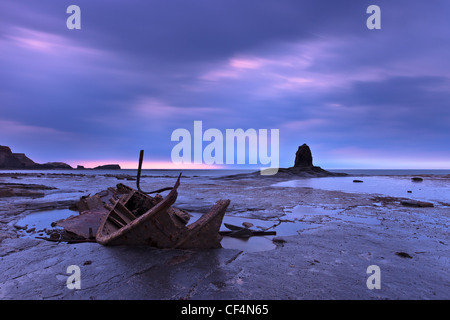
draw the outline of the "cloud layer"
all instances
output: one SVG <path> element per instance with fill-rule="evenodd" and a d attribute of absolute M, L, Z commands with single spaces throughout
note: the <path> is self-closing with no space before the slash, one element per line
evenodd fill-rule
<path fill-rule="evenodd" d="M 297 146 L 307 142 L 312 148 L 317 164 L 326 167 L 381 167 L 450 168 L 450 150 L 446 147 L 450 138 L 450 71 L 449 2 L 441 0 L 413 3 L 409 1 L 376 1 L 382 11 L 382 30 L 367 30 L 366 1 L 230 0 L 182 0 L 126 1 L 77 1 L 82 13 L 82 30 L 66 29 L 66 9 L 74 1 L 25 1 L 3 0 L 0 6 L 0 144 L 11 146 L 15 152 L 25 152 L 36 162 L 67 161 L 73 165 L 110 159 L 128 163 L 135 160 L 140 149 L 146 149 L 146 161 L 169 162 L 172 146 L 170 135 L 177 127 L 192 130 L 194 121 L 201 120 L 205 129 L 280 129 L 280 166 L 291 166 Z"/>

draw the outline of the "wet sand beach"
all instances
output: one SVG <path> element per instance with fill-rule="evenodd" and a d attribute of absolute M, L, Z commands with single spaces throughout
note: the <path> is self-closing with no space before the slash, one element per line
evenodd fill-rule
<path fill-rule="evenodd" d="M 299 179 L 273 178 L 251 178 L 229 179 L 185 173 L 182 177 L 175 206 L 198 216 L 206 212 L 219 199 L 231 199 L 224 221 L 236 224 L 251 222 L 255 228 L 269 228 L 277 232 L 276 236 L 253 237 L 247 241 L 225 237 L 222 243 L 223 249 L 203 250 L 181 250 L 144 247 L 106 247 L 96 243 L 67 244 L 36 239 L 43 226 L 33 226 L 33 215 L 40 213 L 47 219 L 55 221 L 78 212 L 68 210 L 82 196 L 99 192 L 120 182 L 135 188 L 134 176 L 121 171 L 114 174 L 104 173 L 48 172 L 5 172 L 0 174 L 0 249 L 0 299 L 261 299 L 278 300 L 295 299 L 450 299 L 449 272 L 450 258 L 448 229 L 450 214 L 450 204 L 438 193 L 421 192 L 429 183 L 445 190 L 450 182 L 447 175 L 423 175 L 423 188 L 410 181 L 412 176 L 398 177 L 341 177 L 336 188 L 324 178 Z M 173 185 L 174 176 L 152 174 L 142 178 L 141 186 L 145 191 Z M 81 289 L 71 289 L 65 285 L 69 275 L 67 268 L 72 265 L 80 266 L 81 274 Z M 380 289 L 369 289 L 367 283 L 370 274 L 366 270 L 375 264 L 381 270 Z M 434 207 L 413 207 L 400 204 L 406 199 L 420 200 L 432 202 Z M 380 194 L 370 187 L 371 182 L 385 184 Z M 362 179 L 364 183 L 356 184 L 354 179 Z M 341 183 L 347 183 L 349 187 L 342 187 Z"/>

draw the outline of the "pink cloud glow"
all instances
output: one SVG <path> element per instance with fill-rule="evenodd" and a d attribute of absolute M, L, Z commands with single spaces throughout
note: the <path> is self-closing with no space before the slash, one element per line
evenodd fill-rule
<path fill-rule="evenodd" d="M 140 116 L 149 117 L 153 119 L 156 118 L 160 119 L 167 118 L 172 118 L 175 116 L 186 116 L 198 113 L 204 113 L 219 112 L 221 111 L 214 108 L 208 107 L 191 107 L 187 108 L 170 105 L 163 101 L 152 97 L 139 97 L 137 101 L 134 106 L 134 111 Z"/>
<path fill-rule="evenodd" d="M 235 56 L 214 66 L 198 78 L 202 80 L 214 82 L 216 86 L 220 86 L 222 81 L 226 83 L 233 82 L 241 88 L 248 88 L 247 92 L 256 96 L 273 97 L 282 96 L 290 92 L 320 92 L 327 91 L 331 88 L 347 88 L 356 81 L 378 81 L 390 76 L 395 68 L 388 71 L 382 67 L 378 68 L 371 66 L 353 69 L 336 70 L 332 72 L 313 68 L 317 65 L 325 65 L 333 62 L 336 58 L 334 52 L 341 50 L 349 43 L 341 39 L 327 38 L 307 42 L 291 44 L 276 53 L 256 56 Z"/>
<path fill-rule="evenodd" d="M 26 124 L 15 121 L 4 120 L 0 120 L 0 135 L 6 135 L 16 134 L 14 135 L 22 134 L 31 134 L 34 136 L 57 136 L 61 137 L 61 135 L 65 136 L 69 133 L 47 127 L 31 125 Z"/>
<path fill-rule="evenodd" d="M 174 170 L 193 169 L 220 169 L 224 166 L 201 164 L 175 164 L 169 161 L 144 161 L 143 165 L 143 169 L 170 169 Z M 72 165 L 71 166 L 75 167 L 78 165 L 82 165 L 86 168 L 93 168 L 101 165 L 110 164 L 119 164 L 122 169 L 137 169 L 138 165 L 137 161 L 122 160 L 112 159 L 106 159 L 104 160 L 94 160 L 83 161 L 73 160 L 67 162 Z"/>
<path fill-rule="evenodd" d="M 317 128 L 319 128 L 328 124 L 329 122 L 328 120 L 319 118 L 312 118 L 314 119 L 300 120 L 296 120 L 284 123 L 281 127 L 283 129 L 300 131 L 305 130 L 309 130 Z"/>
<path fill-rule="evenodd" d="M 201 81 L 202 80 L 211 81 L 218 81 L 224 79 L 236 79 L 240 77 L 239 72 L 232 70 L 228 70 L 225 68 L 221 68 L 223 69 L 212 70 L 200 76 Z"/>
<path fill-rule="evenodd" d="M 262 67 L 267 61 L 267 60 L 256 58 L 250 58 L 246 59 L 238 58 L 234 58 L 229 61 L 229 65 L 233 68 L 242 69 L 258 69 Z"/>
<path fill-rule="evenodd" d="M 12 31 L 6 38 L 16 45 L 25 49 L 33 51 L 37 51 L 48 54 L 57 55 L 65 54 L 69 53 L 74 54 L 103 55 L 105 52 L 87 47 L 80 46 L 66 38 L 53 34 L 29 29 L 16 27 Z"/>

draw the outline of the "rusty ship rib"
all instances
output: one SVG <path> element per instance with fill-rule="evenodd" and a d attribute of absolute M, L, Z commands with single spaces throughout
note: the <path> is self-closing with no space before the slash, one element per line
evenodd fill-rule
<path fill-rule="evenodd" d="M 199 248 L 220 248 L 222 237 L 219 232 L 225 212 L 231 200 L 220 200 L 205 214 L 192 224 L 186 225 L 186 221 L 178 208 L 170 207 L 175 203 L 178 194 L 177 190 L 180 184 L 181 173 L 174 186 L 167 196 L 163 198 L 159 195 L 152 197 L 142 191 L 129 188 L 127 193 L 108 207 L 109 213 L 103 218 L 96 235 L 96 241 L 103 245 L 146 245 L 161 248 L 178 248 L 182 249 Z"/>

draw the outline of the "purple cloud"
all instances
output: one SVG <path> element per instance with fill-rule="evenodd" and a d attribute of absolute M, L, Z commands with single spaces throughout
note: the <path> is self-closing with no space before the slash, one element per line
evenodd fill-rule
<path fill-rule="evenodd" d="M 68 16 L 65 11 L 71 1 L 22 1 L 4 0 L 0 5 L 0 99 L 0 143 L 38 157 L 41 162 L 57 159 L 94 161 L 114 158 L 133 161 L 139 149 L 145 149 L 148 160 L 170 161 L 170 133 L 177 128 L 192 128 L 194 120 L 202 120 L 206 128 L 280 129 L 281 166 L 289 166 L 298 145 L 308 142 L 322 160 L 321 166 L 345 166 L 345 160 L 355 166 L 376 166 L 373 155 L 385 149 L 383 166 L 398 165 L 419 148 L 424 151 L 416 160 L 417 165 L 450 167 L 450 153 L 442 148 L 450 138 L 449 50 L 448 31 L 450 24 L 447 15 L 450 5 L 441 1 L 419 3 L 379 0 L 383 19 L 381 30 L 368 30 L 365 25 L 367 4 L 360 1 L 343 1 L 253 0 L 187 1 L 181 0 L 119 3 L 107 1 L 79 2 L 82 12 L 82 30 L 68 30 L 65 23 Z"/>

